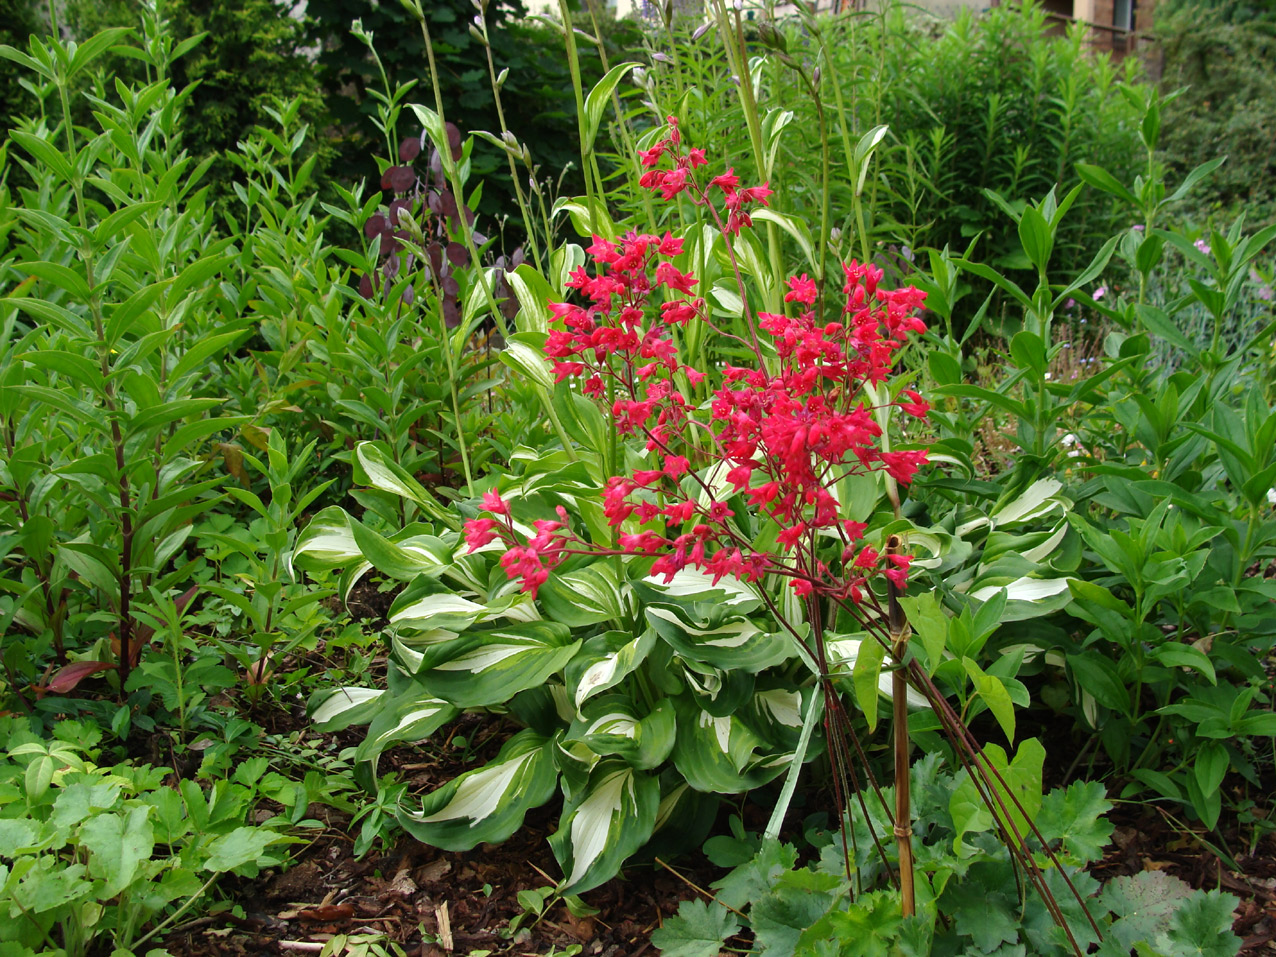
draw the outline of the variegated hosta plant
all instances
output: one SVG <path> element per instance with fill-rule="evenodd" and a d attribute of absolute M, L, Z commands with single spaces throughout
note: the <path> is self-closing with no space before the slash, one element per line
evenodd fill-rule
<path fill-rule="evenodd" d="M 918 613 L 928 624 L 914 654 L 898 613 L 916 543 L 928 564 L 946 566 L 960 530 L 920 529 L 902 515 L 899 491 L 925 461 L 924 450 L 891 446 L 889 428 L 896 412 L 924 418 L 929 406 L 891 371 L 897 350 L 923 326 L 915 316 L 921 293 L 880 288 L 880 269 L 845 263 L 841 297 L 804 275 L 789 280 L 785 314 L 753 312 L 736 253 L 768 188 L 742 188 L 730 170 L 702 183 L 695 171 L 707 162 L 702 151 L 683 148 L 672 120 L 666 137 L 642 154 L 643 184 L 671 200 L 683 193 L 715 228 L 738 283 L 747 339 L 721 331 L 682 259 L 682 241 L 671 234 L 594 238 L 585 264 L 570 272 L 567 301 L 548 303 L 557 324 L 547 336 L 519 338 L 518 366 L 549 360 L 557 385 L 551 403 L 567 434 L 598 439 L 555 450 L 521 450 L 487 491 L 450 512 L 370 443 L 355 449 L 365 523 L 334 507 L 317 516 L 295 549 L 298 565 L 342 570 L 345 591 L 371 568 L 407 583 L 389 611 L 391 651 L 385 689 L 341 689 L 314 703 L 313 718 L 326 730 L 368 723 L 358 757 L 366 771 L 395 742 L 422 740 L 467 709 L 505 713 L 523 726 L 488 764 L 460 776 L 399 813 L 404 829 L 434 845 L 457 850 L 509 837 L 531 808 L 562 794 L 563 810 L 551 844 L 564 872 L 562 894 L 594 888 L 652 840 L 688 847 L 712 821 L 719 795 L 740 794 L 789 773 L 767 833 L 776 836 L 800 766 L 821 749 L 811 732 L 823 714 L 837 774 L 855 777 L 841 733 L 851 730 L 841 691 L 850 689 L 872 726 L 883 681 L 896 695 L 895 728 L 904 729 L 903 693 L 934 710 L 951 736 L 965 731 L 932 679 L 947 656 L 947 619 L 933 598 Z M 729 340 L 748 364 L 695 369 L 679 358 L 678 341 L 698 325 Z M 1000 720 L 1008 685 L 975 667 L 959 676 Z M 377 506 L 384 495 L 406 501 L 425 520 L 388 536 L 368 523 L 398 510 Z M 979 617 L 980 630 L 1010 603 L 995 575 L 993 611 Z"/>
<path fill-rule="evenodd" d="M 804 717 L 813 712 L 815 680 L 795 643 L 776 621 L 757 585 L 684 568 L 669 581 L 650 574 L 652 559 L 639 556 L 572 556 L 533 597 L 501 568 L 502 548 L 489 546 L 471 554 L 453 516 L 373 444 L 355 450 L 360 477 L 373 487 L 363 496 L 396 495 L 422 510 L 426 519 L 387 537 L 334 506 L 317 515 L 300 539 L 293 561 L 309 569 L 341 569 L 345 594 L 370 569 L 408 583 L 389 609 L 387 681 L 382 688 L 337 688 L 312 701 L 312 717 L 322 731 L 369 725 L 356 757 L 365 786 L 374 783 L 377 756 L 397 743 L 422 741 L 465 711 L 504 714 L 523 726 L 489 763 L 457 778 L 400 813 L 403 828 L 427 843 L 455 851 L 506 839 L 520 826 L 527 811 L 562 794 L 563 812 L 551 845 L 563 868 L 565 894 L 589 889 L 614 875 L 627 858 L 656 838 L 662 846 L 693 847 L 713 822 L 720 795 L 737 795 L 764 784 L 819 752 L 818 742 L 797 757 Z M 560 453 L 517 456 L 518 473 L 500 482 L 517 527 L 527 529 L 558 506 L 586 511 L 599 492 L 587 466 Z M 804 621 L 799 603 L 785 601 L 796 622 Z"/>

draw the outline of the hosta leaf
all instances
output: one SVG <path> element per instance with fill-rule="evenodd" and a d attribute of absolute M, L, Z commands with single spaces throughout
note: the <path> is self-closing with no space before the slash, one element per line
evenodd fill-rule
<path fill-rule="evenodd" d="M 626 616 L 628 608 L 618 583 L 614 564 L 610 560 L 554 576 L 541 587 L 538 598 L 545 617 L 576 627 L 605 622 L 621 622 Z"/>
<path fill-rule="evenodd" d="M 566 876 L 558 893 L 576 893 L 596 887 L 616 874 L 624 861 L 646 843 L 653 831 L 660 795 L 659 783 L 655 776 L 636 770 L 619 761 L 602 761 L 595 767 L 585 788 L 565 804 L 558 830 L 548 840 Z"/>
<path fill-rule="evenodd" d="M 770 780 L 787 768 L 787 762 L 782 760 L 774 762 L 756 757 L 755 753 L 767 743 L 735 715 L 715 716 L 699 708 L 693 700 L 685 697 L 676 700 L 678 722 L 677 735 L 672 755 L 674 765 L 692 787 L 702 791 L 730 794 L 745 792 Z"/>
<path fill-rule="evenodd" d="M 566 626 L 553 622 L 514 622 L 505 627 L 486 631 L 468 632 L 452 646 L 466 650 L 418 674 L 418 679 L 428 691 L 460 707 L 484 707 L 504 702 L 522 690 L 541 684 L 551 675 L 563 669 L 580 647 L 580 640 L 571 640 L 571 632 Z"/>
<path fill-rule="evenodd" d="M 1034 483 L 1015 498 L 998 506 L 989 517 L 992 525 L 998 528 L 1023 523 L 1054 511 L 1066 511 L 1070 504 L 1069 500 L 1057 495 L 1063 486 L 1057 479 L 1043 478 Z"/>
<path fill-rule="evenodd" d="M 702 620 L 685 606 L 652 604 L 646 608 L 647 619 L 656 630 L 683 658 L 698 661 L 718 669 L 740 669 L 756 673 L 783 662 L 794 654 L 790 640 L 782 635 L 765 632 L 748 619 L 738 615 L 723 616 L 713 615 L 707 620 Z"/>
<path fill-rule="evenodd" d="M 711 905 L 697 899 L 680 902 L 677 914 L 651 933 L 651 941 L 664 957 L 717 957 L 726 941 L 741 929 L 740 923 L 726 907 L 714 900 Z"/>
<path fill-rule="evenodd" d="M 724 577 L 715 585 L 710 575 L 697 569 L 687 567 L 677 572 L 671 581 L 666 584 L 663 576 L 648 577 L 634 583 L 635 589 L 648 601 L 658 603 L 673 603 L 684 605 L 705 602 L 730 608 L 737 614 L 746 614 L 760 607 L 762 601 L 750 585 L 730 576 Z"/>
<path fill-rule="evenodd" d="M 368 484 L 374 488 L 394 494 L 413 502 L 429 517 L 455 530 L 459 530 L 462 524 L 459 515 L 444 507 L 414 478 L 407 471 L 387 457 L 380 447 L 370 442 L 363 442 L 356 447 L 356 462 Z"/>
<path fill-rule="evenodd" d="M 378 711 L 370 724 L 366 737 L 356 750 L 355 762 L 373 762 L 387 748 L 398 741 L 420 741 L 428 737 L 441 726 L 454 719 L 460 712 L 447 702 L 429 695 L 414 683 L 403 693 L 378 699 Z"/>
<path fill-rule="evenodd" d="M 657 812 L 653 835 L 644 852 L 644 856 L 664 856 L 683 853 L 686 848 L 701 846 L 715 822 L 721 801 L 713 795 L 691 788 L 673 767 L 667 767 L 661 774 L 662 794 Z"/>
<path fill-rule="evenodd" d="M 414 581 L 396 597 L 388 613 L 389 622 L 399 631 L 426 632 L 442 629 L 458 632 L 464 631 L 477 621 L 490 617 L 492 613 L 486 605 L 460 595 L 442 583 L 424 577 Z"/>
<path fill-rule="evenodd" d="M 416 536 L 399 543 L 385 538 L 358 522 L 350 522 L 350 531 L 362 557 L 380 571 L 392 577 L 407 581 L 422 575 L 437 577 L 450 563 L 450 549 L 440 540 L 431 536 Z"/>
<path fill-rule="evenodd" d="M 546 802 L 556 792 L 557 774 L 552 755 L 552 740 L 525 729 L 509 739 L 495 758 L 483 767 L 463 774 L 424 797 L 420 811 L 401 810 L 396 817 L 405 830 L 421 841 L 446 850 L 467 850 L 481 843 L 500 843 L 520 827 L 527 811 Z"/>
<path fill-rule="evenodd" d="M 386 690 L 358 687 L 340 687 L 327 691 L 317 692 L 308 703 L 311 719 L 318 731 L 339 731 L 354 725 L 367 724 L 374 718 L 380 707 L 379 699 L 386 694 Z"/>
<path fill-rule="evenodd" d="M 593 751 L 602 756 L 618 756 L 637 769 L 646 770 L 658 767 L 668 756 L 675 741 L 676 719 L 674 707 L 668 699 L 662 699 L 645 717 L 631 700 L 622 695 L 607 695 L 591 700 L 584 709 L 582 716 L 573 723 L 569 737 L 581 740 Z"/>
<path fill-rule="evenodd" d="M 986 601 L 994 597 L 998 591 L 1005 589 L 1007 602 L 1001 617 L 1002 622 L 1018 621 L 1042 616 L 1062 609 L 1072 601 L 1072 595 L 1069 589 L 1070 578 L 1043 578 L 1023 577 L 1009 579 L 1005 576 L 989 576 L 981 578 L 975 582 L 969 596 L 978 601 Z"/>
<path fill-rule="evenodd" d="M 805 709 L 803 692 L 786 686 L 765 689 L 757 687 L 741 713 L 747 722 L 768 740 L 782 745 L 786 748 L 796 747 L 803 726 Z M 811 692 L 809 688 L 805 690 L 808 700 Z"/>
<path fill-rule="evenodd" d="M 644 661 L 657 640 L 656 632 L 650 629 L 636 637 L 626 632 L 612 631 L 588 639 L 566 668 L 565 681 L 572 694 L 575 707 L 579 710 L 587 699 L 618 684 Z"/>
<path fill-rule="evenodd" d="M 325 569 L 343 568 L 363 561 L 363 557 L 351 529 L 352 521 L 344 509 L 331 505 L 315 515 L 299 536 L 293 554 L 294 563 L 303 568 Z"/>
<path fill-rule="evenodd" d="M 683 661 L 682 666 L 682 677 L 699 707 L 710 715 L 723 716 L 734 714 L 751 698 L 755 687 L 755 676 L 741 670 L 720 671 L 697 663 Z"/>

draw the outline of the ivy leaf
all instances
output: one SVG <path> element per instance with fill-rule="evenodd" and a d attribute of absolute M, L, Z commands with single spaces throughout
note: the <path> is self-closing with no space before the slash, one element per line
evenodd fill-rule
<path fill-rule="evenodd" d="M 709 905 L 699 899 L 683 901 L 679 906 L 678 913 L 651 934 L 651 941 L 664 957 L 717 957 L 725 941 L 740 930 L 741 924 L 726 907 L 716 901 Z"/>

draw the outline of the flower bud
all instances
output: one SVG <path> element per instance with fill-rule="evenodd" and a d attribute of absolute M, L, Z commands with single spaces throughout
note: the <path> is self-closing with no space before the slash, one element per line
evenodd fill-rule
<path fill-rule="evenodd" d="M 711 29 L 713 25 L 712 21 L 707 21 L 700 25 L 693 33 L 691 39 L 693 42 L 697 41 L 701 38 Z"/>

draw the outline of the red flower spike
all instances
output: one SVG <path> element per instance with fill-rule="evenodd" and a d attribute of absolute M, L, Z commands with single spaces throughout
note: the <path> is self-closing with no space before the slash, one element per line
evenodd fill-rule
<path fill-rule="evenodd" d="M 907 580 L 908 556 L 883 557 L 872 547 L 859 547 L 867 526 L 839 518 L 839 504 L 825 485 L 845 475 L 881 471 L 907 483 L 926 459 L 922 451 L 883 452 L 874 413 L 859 400 L 864 384 L 887 381 L 900 348 L 925 326 L 916 315 L 925 295 L 915 289 L 884 290 L 881 269 L 852 261 L 844 264 L 842 320 L 827 323 L 813 314 L 820 287 L 805 274 L 788 279 L 784 299 L 808 310 L 795 317 L 761 313 L 757 323 L 779 358 L 774 369 L 729 366 L 712 372 L 718 377 L 707 406 L 694 405 L 683 390 L 703 382 L 707 375 L 681 363 L 668 328 L 710 319 L 703 299 L 690 297 L 697 279 L 672 265 L 684 245 L 669 232 L 661 236 L 631 232 L 620 238 L 594 237 L 589 249 L 592 265 L 574 270 L 566 284 L 579 292 L 582 304 L 551 303 L 552 327 L 545 347 L 558 379 L 579 378 L 586 396 L 612 395 L 610 410 L 618 432 L 639 436 L 660 467 L 610 479 L 603 493 L 603 513 L 612 527 L 634 518 L 656 529 L 617 537 L 624 552 L 653 556 L 652 575 L 670 580 L 681 568 L 698 568 L 716 581 L 728 575 L 753 582 L 774 571 L 787 576 L 796 592 L 859 602 L 871 599 L 866 580 L 882 573 L 898 584 Z M 697 205 L 709 205 L 727 238 L 752 225 L 750 210 L 769 202 L 769 184 L 742 188 L 733 169 L 701 182 L 696 172 L 708 162 L 701 150 L 683 148 L 675 117 L 664 138 L 640 155 L 643 185 L 670 200 L 686 190 Z M 556 522 L 540 523 L 524 545 L 510 527 L 488 518 L 466 524 L 466 542 L 506 541 L 510 550 L 501 565 L 532 594 L 565 556 L 569 540 L 578 554 L 584 545 L 567 530 L 565 510 Z M 725 501 L 700 506 L 703 485 L 682 478 L 706 466 L 736 494 L 743 494 L 760 521 L 776 522 L 776 553 L 742 551 Z M 834 573 L 799 545 L 821 545 L 830 531 L 846 545 L 840 572 Z M 904 390 L 895 403 L 904 413 L 923 418 L 930 407 L 914 390 Z"/>

